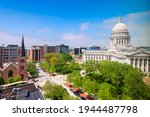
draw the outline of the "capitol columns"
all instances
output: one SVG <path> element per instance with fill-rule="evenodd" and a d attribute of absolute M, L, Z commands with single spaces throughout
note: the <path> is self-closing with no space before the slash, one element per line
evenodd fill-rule
<path fill-rule="evenodd" d="M 144 73 L 144 59 L 142 59 L 141 69 Z"/>
<path fill-rule="evenodd" d="M 135 69 L 135 58 L 133 58 L 133 66 Z"/>
<path fill-rule="evenodd" d="M 149 72 L 149 61 L 150 60 L 146 59 L 146 72 Z"/>
<path fill-rule="evenodd" d="M 140 63 L 140 59 L 137 59 L 137 68 L 140 69 L 141 69 Z"/>

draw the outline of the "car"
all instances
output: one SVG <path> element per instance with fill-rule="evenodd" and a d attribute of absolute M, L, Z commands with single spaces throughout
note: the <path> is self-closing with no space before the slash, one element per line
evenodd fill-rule
<path fill-rule="evenodd" d="M 36 79 L 32 79 L 33 82 L 38 82 L 38 80 Z"/>
<path fill-rule="evenodd" d="M 83 97 L 80 97 L 81 100 L 87 100 Z"/>
<path fill-rule="evenodd" d="M 69 91 L 73 92 L 73 89 L 71 88 L 70 87 Z"/>

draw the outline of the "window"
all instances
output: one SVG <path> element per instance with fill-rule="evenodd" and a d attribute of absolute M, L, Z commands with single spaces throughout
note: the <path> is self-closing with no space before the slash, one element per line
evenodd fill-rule
<path fill-rule="evenodd" d="M 21 70 L 24 70 L 24 66 L 21 66 Z"/>
<path fill-rule="evenodd" d="M 13 77 L 13 71 L 11 70 L 9 70 L 8 74 L 8 78 L 11 77 Z"/>
<path fill-rule="evenodd" d="M 21 75 L 21 79 L 23 80 L 24 79 L 24 75 L 22 73 Z"/>

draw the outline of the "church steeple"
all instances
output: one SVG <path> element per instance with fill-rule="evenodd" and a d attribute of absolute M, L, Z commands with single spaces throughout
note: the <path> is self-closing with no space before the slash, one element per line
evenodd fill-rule
<path fill-rule="evenodd" d="M 25 56 L 25 52 L 24 39 L 24 35 L 22 35 L 22 39 L 21 48 L 21 57 L 25 57 L 26 55 Z"/>

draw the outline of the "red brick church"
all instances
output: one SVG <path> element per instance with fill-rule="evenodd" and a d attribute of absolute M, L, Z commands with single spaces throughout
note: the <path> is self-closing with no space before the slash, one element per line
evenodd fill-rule
<path fill-rule="evenodd" d="M 2 69 L 0 66 L 0 76 L 4 79 L 2 80 L 6 81 L 11 77 L 15 77 L 20 76 L 22 80 L 26 80 L 27 76 L 27 61 L 25 51 L 24 41 L 24 37 L 22 35 L 22 42 L 21 47 L 20 51 L 21 49 L 20 56 L 18 58 L 18 63 L 12 62 L 9 63 L 5 66 L 3 67 L 2 65 Z"/>

